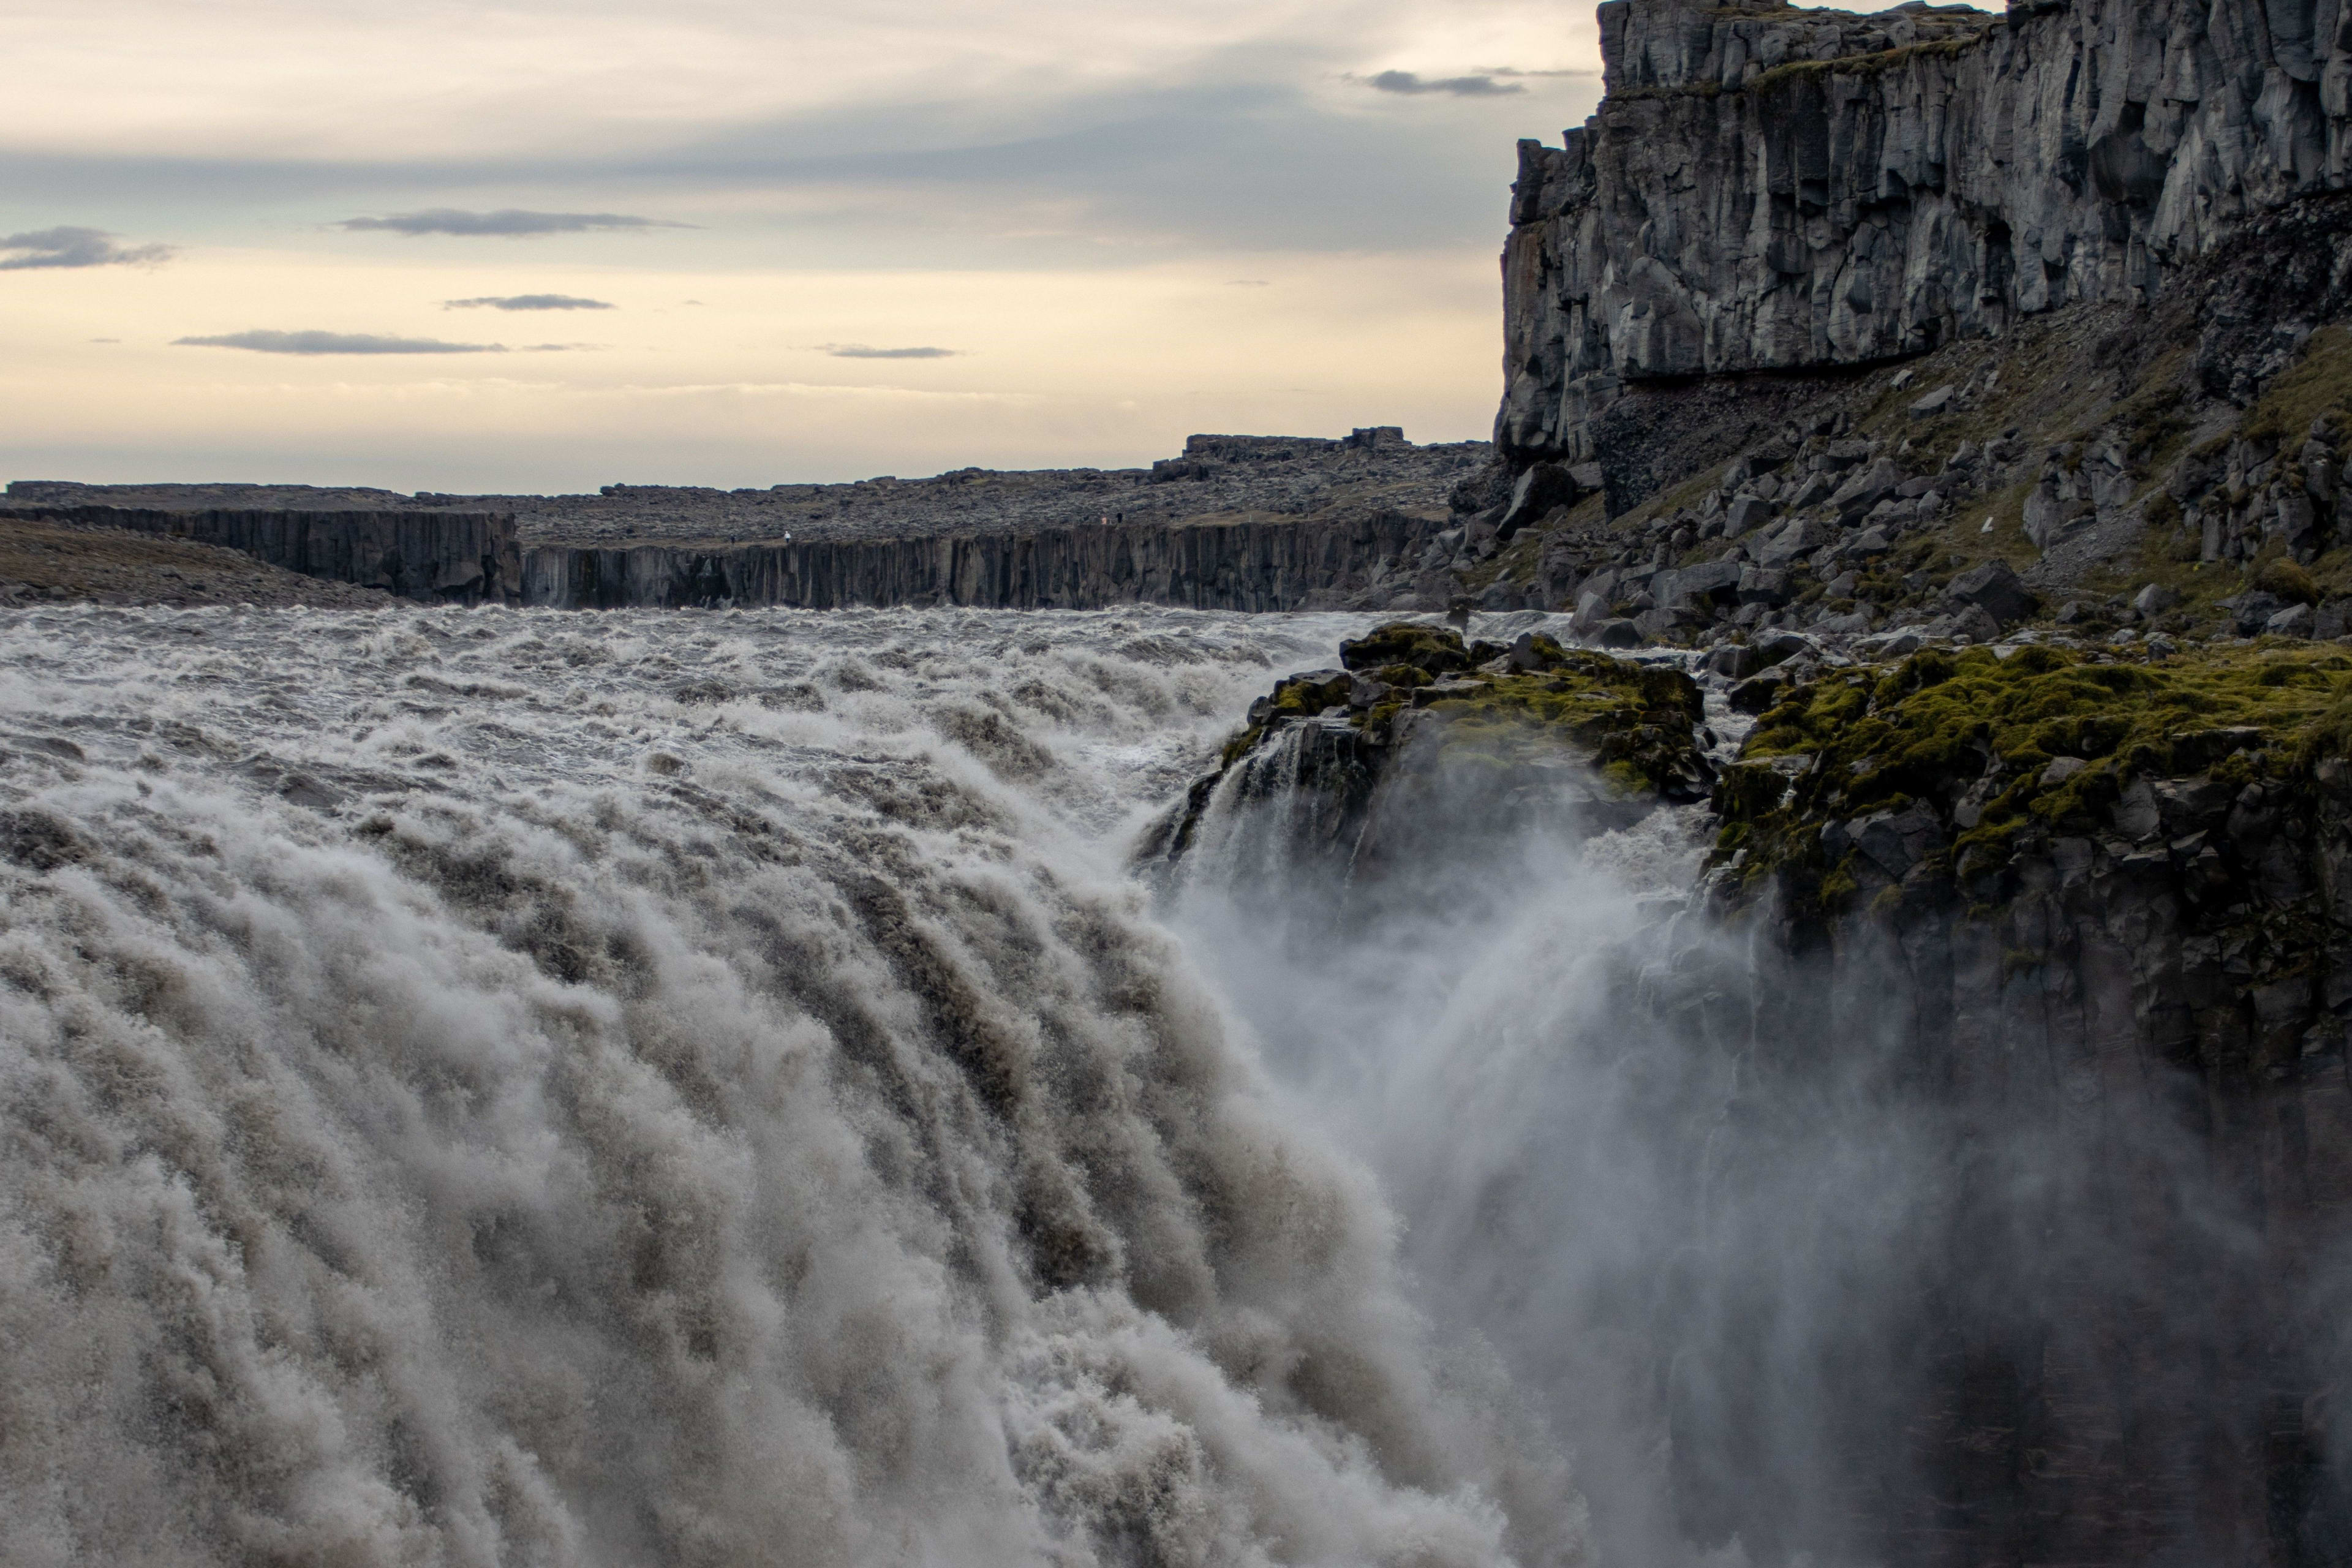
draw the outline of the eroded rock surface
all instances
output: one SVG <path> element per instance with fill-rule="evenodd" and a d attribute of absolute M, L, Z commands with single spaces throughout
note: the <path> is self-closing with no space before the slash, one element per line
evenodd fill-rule
<path fill-rule="evenodd" d="M 1507 386 L 1496 441 L 1517 458 L 1597 458 L 1593 421 L 1633 383 L 1682 376 L 1864 363 L 1923 352 L 2069 302 L 2145 301 L 2245 219 L 2352 175 L 2352 8 L 2339 0 L 2083 0 L 2013 5 L 2003 15 L 1914 5 L 1869 16 L 1794 9 L 1760 0 L 1611 0 L 1600 7 L 1608 99 L 1558 150 L 1523 142 L 1506 265 Z"/>

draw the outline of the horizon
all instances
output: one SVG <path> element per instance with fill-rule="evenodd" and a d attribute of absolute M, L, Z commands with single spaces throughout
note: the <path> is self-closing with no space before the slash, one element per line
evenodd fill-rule
<path fill-rule="evenodd" d="M 972 17 L 919 0 L 841 16 L 743 4 L 443 5 L 404 14 L 232 0 L 195 22 L 151 0 L 85 6 L 36 0 L 0 24 L 28 85 L 0 145 L 0 287 L 12 296 L 3 479 L 279 484 L 462 492 L 582 493 L 616 483 L 737 489 L 987 468 L 1143 468 L 1199 431 L 1328 436 L 1394 424 L 1421 444 L 1486 438 L 1501 389 L 1498 261 L 1518 138 L 1555 141 L 1599 101 L 1597 33 L 1589 4 L 1203 5 L 1176 23 L 1155 8 L 1035 4 Z"/>

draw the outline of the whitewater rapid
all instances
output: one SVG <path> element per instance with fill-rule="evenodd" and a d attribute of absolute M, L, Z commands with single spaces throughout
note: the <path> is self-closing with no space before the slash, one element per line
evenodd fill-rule
<path fill-rule="evenodd" d="M 1393 1218 L 1365 1167 L 1285 1109 L 1250 1042 L 1123 863 L 1136 827 L 1189 782 L 1270 677 L 1326 663 L 1360 618 L 1193 614 L 57 611 L 0 614 L 0 1559 L 11 1563 L 1538 1564 L 1581 1561 L 1581 1507 L 1558 1453 L 1517 1417 L 1487 1362 L 1433 1335 L 1401 1280 Z"/>

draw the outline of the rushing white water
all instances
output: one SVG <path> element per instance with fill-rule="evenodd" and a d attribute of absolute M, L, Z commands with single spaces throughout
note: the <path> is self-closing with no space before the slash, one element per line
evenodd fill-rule
<path fill-rule="evenodd" d="M 1119 865 L 1131 827 L 1189 779 L 1269 675 L 1323 663 L 1355 619 L 1185 614 L 320 614 L 64 610 L 0 616 L 0 1558 L 11 1563 L 1528 1563 L 1579 1561 L 1580 1507 L 1558 1457 L 1517 1422 L 1479 1357 L 1437 1345 L 1400 1284 L 1391 1220 L 1367 1173 L 1288 1117 L 1219 1003 Z"/>

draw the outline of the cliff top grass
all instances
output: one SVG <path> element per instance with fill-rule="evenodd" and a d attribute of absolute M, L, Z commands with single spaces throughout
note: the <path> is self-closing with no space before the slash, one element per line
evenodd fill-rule
<path fill-rule="evenodd" d="M 2107 662 L 2090 653 L 2029 646 L 2003 659 L 1990 648 L 1924 651 L 1891 667 L 1840 672 L 1795 689 L 1761 717 L 1717 795 L 1727 826 L 1719 852 L 1749 847 L 1751 876 L 1807 852 L 1820 825 L 1932 800 L 1946 813 L 1973 788 L 1981 815 L 1957 840 L 1955 851 L 1994 847 L 2035 824 L 2055 832 L 2096 832 L 2106 826 L 2105 810 L 2135 778 L 2209 774 L 2226 784 L 2304 776 L 2321 759 L 2344 756 L 2352 742 L 2352 651 L 2268 642 L 2249 647 L 2205 649 L 2158 664 Z M 1811 761 L 1795 775 L 1767 763 L 1802 755 Z M 2063 757 L 2086 764 L 2069 774 L 2050 765 Z"/>

